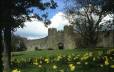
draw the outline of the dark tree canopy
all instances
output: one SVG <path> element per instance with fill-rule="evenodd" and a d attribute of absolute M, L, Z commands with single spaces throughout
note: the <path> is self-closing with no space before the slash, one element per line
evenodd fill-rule
<path fill-rule="evenodd" d="M 107 11 L 108 12 L 114 12 L 114 0 L 104 0 L 105 4 L 104 2 L 103 10 Z"/>
<path fill-rule="evenodd" d="M 11 0 L 5 1 L 7 0 L 1 0 L 0 3 L 1 7 L 0 5 L 1 12 L 0 17 L 0 23 L 4 26 L 8 25 L 13 28 L 20 26 L 18 25 L 22 25 L 22 23 L 26 20 L 30 20 L 29 16 L 30 15 L 28 14 L 33 12 L 28 8 L 35 7 L 36 7 L 41 10 L 44 10 L 48 8 L 54 9 L 58 6 L 57 5 L 53 0 L 50 0 L 50 2 L 42 3 L 42 0 Z M 41 17 L 37 15 L 36 15 L 39 20 Z"/>
<path fill-rule="evenodd" d="M 48 8 L 53 9 L 54 9 L 58 6 L 57 5 L 54 1 L 55 0 L 51 0 L 48 2 L 42 2 L 42 0 L 0 0 L 0 7 L 1 11 L 0 16 L 0 49 L 3 50 L 4 47 L 4 53 L 6 59 L 4 61 L 5 65 L 4 63 L 4 70 L 7 70 L 4 72 L 9 72 L 10 65 L 11 55 L 11 31 L 18 27 L 23 27 L 24 24 L 23 24 L 26 20 L 30 20 L 31 16 L 30 18 L 29 14 L 34 12 L 30 10 L 31 7 L 35 7 L 41 10 L 44 10 Z M 38 18 L 37 19 L 44 21 L 45 24 L 49 24 L 50 22 L 45 15 L 44 18 L 38 15 L 34 15 Z M 3 69 L 2 62 L 2 57 L 0 59 L 1 63 L 0 61 L 0 69 L 1 67 L 0 72 L 4 71 L 1 69 Z M 1 46 L 3 45 L 2 43 L 3 39 L 5 41 L 3 42 L 5 46 Z M 2 51 L 3 52 L 2 50 L 0 53 L 0 56 L 2 56 Z M 2 32 L 4 32 L 4 37 L 2 36 Z"/>

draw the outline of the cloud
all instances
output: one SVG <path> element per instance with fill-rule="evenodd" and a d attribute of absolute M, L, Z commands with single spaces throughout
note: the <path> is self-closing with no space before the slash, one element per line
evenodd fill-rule
<path fill-rule="evenodd" d="M 100 23 L 101 26 L 102 24 L 102 30 L 114 30 L 114 25 L 112 25 L 113 23 L 113 17 L 114 15 L 112 14 L 108 14 L 110 15 L 106 15 L 102 20 Z"/>
<path fill-rule="evenodd" d="M 57 30 L 63 30 L 63 29 L 65 25 L 69 25 L 69 23 L 67 19 L 65 18 L 65 14 L 62 12 L 57 13 L 54 17 L 53 15 L 53 18 L 51 19 L 51 23 L 52 22 L 48 28 L 57 28 Z"/>
<path fill-rule="evenodd" d="M 112 14 L 108 15 L 106 15 L 102 20 L 100 24 L 103 24 L 108 21 L 112 21 L 113 19 L 113 17 L 114 15 Z"/>
<path fill-rule="evenodd" d="M 45 27 L 43 23 L 37 20 L 34 19 L 33 18 L 31 22 L 26 21 L 28 22 L 25 22 L 25 27 L 23 28 L 16 29 L 18 30 L 14 33 L 17 35 L 19 35 L 23 37 L 27 37 L 28 39 L 32 39 L 41 38 L 47 36 L 48 28 Z"/>
<path fill-rule="evenodd" d="M 52 28 L 57 28 L 57 30 L 63 30 L 63 29 L 65 25 L 69 25 L 69 24 L 68 20 L 64 17 L 66 15 L 62 12 L 57 12 L 59 13 L 55 14 L 55 16 L 54 16 L 50 19 L 51 21 L 51 23 L 48 27 L 47 29 L 46 27 L 45 27 L 43 22 L 39 21 L 36 19 L 32 19 L 31 23 L 30 21 L 29 23 L 28 21 L 24 23 L 26 25 L 24 26 L 26 27 L 22 28 L 17 29 L 17 31 L 13 33 L 20 36 L 25 37 L 29 39 L 39 39 L 47 36 L 48 35 L 48 28 Z"/>

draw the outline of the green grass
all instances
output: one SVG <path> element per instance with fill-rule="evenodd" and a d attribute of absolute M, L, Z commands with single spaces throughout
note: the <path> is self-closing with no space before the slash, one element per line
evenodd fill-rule
<path fill-rule="evenodd" d="M 22 51 L 22 52 L 14 52 L 12 53 L 12 59 L 14 59 L 16 58 L 20 60 L 22 58 L 26 59 L 26 58 L 31 58 L 31 57 L 40 57 L 43 56 L 43 57 L 51 57 L 51 56 L 56 56 L 56 55 L 61 54 L 61 55 L 68 55 L 74 53 L 76 55 L 76 54 L 84 54 L 85 52 L 93 52 L 96 53 L 96 55 L 99 53 L 99 54 L 103 52 L 103 50 L 106 51 L 107 49 L 94 49 L 94 50 L 93 49 L 71 49 L 71 50 L 41 50 L 41 51 Z M 100 52 L 100 53 L 99 52 Z"/>
<path fill-rule="evenodd" d="M 13 52 L 12 55 L 12 60 L 13 62 L 16 58 L 18 61 L 16 65 L 18 66 L 13 67 L 11 68 L 15 68 L 15 67 L 21 70 L 21 72 L 63 72 L 59 70 L 64 70 L 64 72 L 70 72 L 69 65 L 70 64 L 74 64 L 75 68 L 76 67 L 74 71 L 72 72 L 109 72 L 110 69 L 110 72 L 114 72 L 109 68 L 111 66 L 105 66 L 105 65 L 101 68 L 98 63 L 101 63 L 98 61 L 102 58 L 99 57 L 103 57 L 103 59 L 106 55 L 108 58 L 107 51 L 110 49 L 101 49 L 97 48 L 99 49 L 81 49 L 65 50 L 49 50 L 33 51 L 29 51 L 17 52 Z M 41 61 L 43 62 L 47 57 L 50 61 L 51 62 L 47 64 L 45 63 L 41 63 L 41 64 L 39 63 L 38 65 L 30 64 L 28 63 L 29 59 L 36 59 L 34 58 L 38 58 L 39 61 L 37 62 Z M 86 60 L 81 61 L 80 58 L 84 56 L 86 53 L 90 53 L 90 52 L 92 53 L 92 57 L 91 57 Z M 54 61 L 56 60 L 58 56 L 62 56 L 62 59 L 58 61 Z M 94 58 L 95 56 L 96 60 L 95 62 L 91 62 L 92 58 Z M 53 69 L 53 65 L 56 65 L 57 67 L 57 69 Z M 70 61 L 65 61 L 67 60 L 69 56 L 71 56 Z M 77 65 L 76 62 L 81 62 L 81 65 Z M 110 61 L 110 64 L 114 64 L 114 61 Z M 78 56 L 79 55 L 78 59 L 74 60 L 74 58 Z M 87 65 L 85 65 L 85 61 L 86 62 L 90 63 Z M 37 66 L 42 65 L 42 67 L 40 68 Z M 25 63 L 22 62 L 24 61 Z M 98 70 L 100 71 L 97 71 Z"/>

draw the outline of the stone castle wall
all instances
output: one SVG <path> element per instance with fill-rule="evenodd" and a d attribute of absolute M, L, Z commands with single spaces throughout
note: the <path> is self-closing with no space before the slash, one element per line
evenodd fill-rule
<path fill-rule="evenodd" d="M 65 26 L 63 31 L 56 31 L 58 30 L 54 28 L 50 28 L 48 31 L 48 36 L 44 38 L 35 40 L 29 40 L 25 42 L 28 49 L 29 50 L 34 50 L 35 48 L 35 47 L 43 49 L 48 49 L 49 48 L 54 49 L 58 49 L 58 44 L 61 43 L 63 44 L 65 50 L 66 49 L 73 49 L 79 47 L 75 45 L 78 43 L 79 43 L 78 38 L 80 38 L 80 35 L 78 33 L 74 32 L 73 27 L 71 26 Z M 99 35 L 99 39 L 97 40 L 99 40 L 97 44 L 97 47 L 114 47 L 114 32 L 110 31 L 108 32 L 101 32 Z"/>
<path fill-rule="evenodd" d="M 109 48 L 114 47 L 114 31 L 109 31 L 107 32 L 100 32 L 99 37 L 98 44 L 97 42 L 97 47 L 105 47 L 103 48 L 111 47 Z"/>
<path fill-rule="evenodd" d="M 25 45 L 26 45 L 28 51 L 31 51 L 36 49 L 34 48 L 42 49 L 46 49 L 47 47 L 47 40 L 48 38 L 46 36 L 45 38 L 33 40 L 29 40 L 25 41 Z"/>

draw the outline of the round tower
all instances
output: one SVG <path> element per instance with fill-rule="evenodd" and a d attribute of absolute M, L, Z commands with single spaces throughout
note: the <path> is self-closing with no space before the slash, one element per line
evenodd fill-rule
<path fill-rule="evenodd" d="M 73 26 L 65 26 L 64 29 L 64 47 L 67 49 L 74 49 L 75 47 L 75 43 L 74 34 L 73 29 L 74 31 Z"/>
<path fill-rule="evenodd" d="M 56 38 L 57 34 L 57 29 L 55 28 L 49 28 L 48 31 L 48 48 L 53 49 L 57 49 L 57 36 Z"/>

